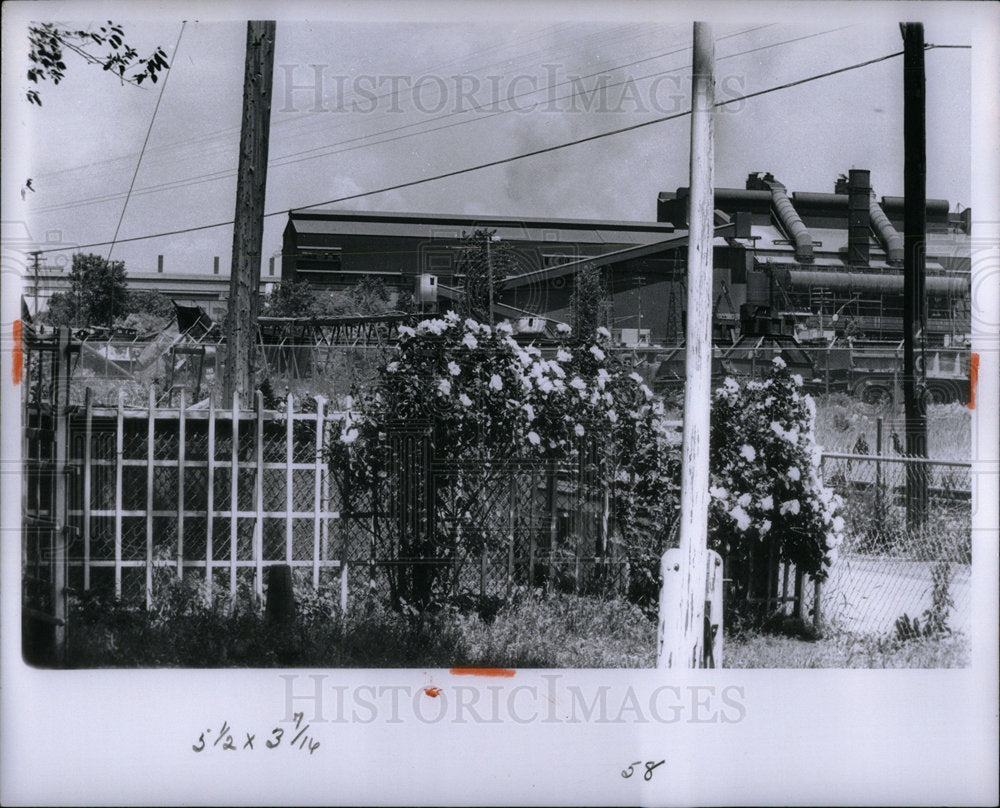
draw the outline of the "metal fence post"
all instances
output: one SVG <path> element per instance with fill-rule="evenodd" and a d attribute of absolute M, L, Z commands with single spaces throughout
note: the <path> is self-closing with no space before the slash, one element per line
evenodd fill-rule
<path fill-rule="evenodd" d="M 263 448 L 264 440 L 264 404 L 262 391 L 256 390 L 256 420 L 255 449 L 256 461 L 254 494 L 256 511 L 253 544 L 253 553 L 255 565 L 255 590 L 258 597 L 263 597 L 263 488 L 264 454 Z"/>
<path fill-rule="evenodd" d="M 206 589 L 205 593 L 207 606 L 211 607 L 213 598 L 213 587 L 214 583 L 213 566 L 214 500 L 215 442 L 216 413 L 214 396 L 210 394 L 209 399 L 208 432 L 207 439 L 207 461 L 206 474 L 207 480 L 206 503 L 206 558 L 205 575 Z"/>
<path fill-rule="evenodd" d="M 83 521 L 82 529 L 83 541 L 83 590 L 88 592 L 90 588 L 91 518 L 92 454 L 92 390 L 88 387 L 85 393 L 85 434 L 83 478 L 83 501 L 82 505 Z"/>
<path fill-rule="evenodd" d="M 185 387 L 179 390 L 180 398 L 178 417 L 178 488 L 177 511 L 177 575 L 180 580 L 183 576 L 184 542 L 185 475 L 186 451 L 185 409 L 186 405 Z"/>

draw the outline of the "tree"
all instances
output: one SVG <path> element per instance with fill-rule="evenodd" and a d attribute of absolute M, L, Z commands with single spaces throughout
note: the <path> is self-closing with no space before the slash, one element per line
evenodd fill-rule
<path fill-rule="evenodd" d="M 38 320 L 52 327 L 71 326 L 77 323 L 77 303 L 75 295 L 69 293 L 59 292 L 51 295 L 46 309 Z"/>
<path fill-rule="evenodd" d="M 572 306 L 574 318 L 574 333 L 578 341 L 585 342 L 593 341 L 598 328 L 606 325 L 607 311 L 607 298 L 601 279 L 600 270 L 588 263 L 576 275 L 572 300 Z"/>
<path fill-rule="evenodd" d="M 74 254 L 71 271 L 72 293 L 78 302 L 77 309 L 78 321 L 89 324 L 101 324 L 111 327 L 114 323 L 115 318 L 127 314 L 129 294 L 127 287 L 124 261 L 110 261 L 95 254 Z"/>
<path fill-rule="evenodd" d="M 498 301 L 506 278 L 514 273 L 517 264 L 513 249 L 507 244 L 495 238 L 496 230 L 478 229 L 468 236 L 464 236 L 456 272 L 463 280 L 464 297 L 459 310 L 463 316 L 487 323 L 492 322 L 491 300 Z"/>
<path fill-rule="evenodd" d="M 155 84 L 159 72 L 169 67 L 165 52 L 160 46 L 149 56 L 140 58 L 137 50 L 124 41 L 123 27 L 111 21 L 94 31 L 74 30 L 61 27 L 53 23 L 40 23 L 29 26 L 29 60 L 31 64 L 27 72 L 28 80 L 35 83 L 51 80 L 56 86 L 65 76 L 67 66 L 63 59 L 66 52 L 74 53 L 88 64 L 98 66 L 116 76 L 122 82 L 139 86 L 147 78 Z M 42 106 L 37 88 L 27 90 L 26 97 L 29 102 Z M 106 52 L 94 51 L 95 47 L 99 49 L 106 48 Z"/>
<path fill-rule="evenodd" d="M 266 299 L 261 312 L 262 316 L 275 317 L 307 317 L 316 316 L 319 312 L 317 295 L 308 281 L 282 281 Z"/>

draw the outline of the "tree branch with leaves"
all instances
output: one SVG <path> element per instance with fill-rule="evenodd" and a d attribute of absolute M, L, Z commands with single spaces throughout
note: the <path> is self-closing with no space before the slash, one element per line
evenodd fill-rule
<path fill-rule="evenodd" d="M 168 67 L 166 52 L 159 46 L 148 56 L 140 57 L 137 49 L 125 41 L 123 26 L 109 21 L 95 30 L 77 30 L 61 27 L 54 23 L 37 23 L 29 26 L 29 58 L 31 65 L 27 72 L 27 79 L 36 84 L 47 81 L 58 85 L 65 76 L 68 68 L 64 58 L 67 53 L 72 53 L 91 65 L 97 66 L 117 77 L 121 82 L 140 86 L 147 78 L 153 83 L 157 82 L 159 73 Z M 38 105 L 42 104 L 38 89 L 32 88 L 26 92 L 27 101 Z"/>

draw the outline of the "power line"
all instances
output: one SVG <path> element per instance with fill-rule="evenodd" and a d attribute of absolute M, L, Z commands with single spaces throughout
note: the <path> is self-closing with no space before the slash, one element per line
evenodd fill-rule
<path fill-rule="evenodd" d="M 690 115 L 690 110 L 684 111 L 554 145 L 435 175 L 320 202 L 295 207 L 289 210 L 284 209 L 263 214 L 265 218 L 288 214 L 293 210 L 304 210 L 389 192 L 457 176 L 560 150 L 569 147 L 599 140 Z M 716 103 L 715 108 L 750 99 L 883 62 L 903 55 L 903 50 L 893 53 L 754 92 Z M 118 243 L 132 242 L 183 234 L 232 225 L 233 220 L 122 239 Z M 106 241 L 74 246 L 76 250 L 107 245 L 112 242 Z M 51 248 L 38 253 L 61 252 L 66 248 Z"/>
<path fill-rule="evenodd" d="M 174 47 L 171 62 L 166 71 L 148 128 L 146 133 L 129 187 L 108 253 L 106 260 L 110 261 L 111 257 L 127 208 L 142 161 L 165 89 L 170 76 L 172 66 L 176 58 L 178 48 L 187 22 L 182 20 L 182 25 Z"/>
<path fill-rule="evenodd" d="M 518 108 L 501 110 L 484 115 L 418 131 L 338 149 L 333 147 L 359 142 L 382 135 L 386 135 L 493 106 L 495 101 L 434 117 L 429 121 L 420 121 L 280 156 L 269 161 L 269 167 L 273 168 L 334 155 L 478 122 L 514 111 Z M 687 47 L 612 67 L 608 70 L 576 77 L 510 96 L 505 99 L 508 103 L 521 98 L 550 90 L 561 85 L 573 83 L 654 59 L 691 50 Z M 235 169 L 223 169 L 214 172 L 152 185 L 141 189 L 138 193 L 145 194 L 180 188 L 234 176 Z M 720 61 L 837 32 L 852 26 L 842 27 L 772 43 L 719 57 Z M 69 209 L 96 202 L 110 201 L 121 196 L 115 193 L 35 209 L 38 213 Z M 601 84 L 594 91 L 603 91 L 629 83 L 654 78 L 686 69 L 685 65 L 621 81 Z M 546 103 L 553 103 L 585 95 L 587 90 L 582 90 L 548 99 Z M 771 26 L 766 25 L 748 29 L 718 38 L 722 40 L 743 35 Z"/>

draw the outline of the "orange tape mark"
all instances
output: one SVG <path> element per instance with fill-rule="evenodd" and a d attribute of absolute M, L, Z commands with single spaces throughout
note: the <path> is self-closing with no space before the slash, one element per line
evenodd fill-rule
<path fill-rule="evenodd" d="M 437 687 L 428 687 L 424 689 L 425 694 L 430 697 L 435 698 L 443 691 Z"/>
<path fill-rule="evenodd" d="M 971 411 L 976 408 L 976 393 L 978 381 L 979 357 L 979 353 L 971 353 L 970 360 L 970 393 L 968 407 Z"/>
<path fill-rule="evenodd" d="M 495 677 L 513 677 L 517 671 L 512 669 L 494 668 L 459 668 L 450 668 L 450 673 L 457 675 L 465 675 Z"/>
<path fill-rule="evenodd" d="M 19 385 L 22 379 L 23 365 L 22 328 L 22 323 L 20 319 L 13 321 L 12 373 L 12 381 L 15 386 Z"/>

